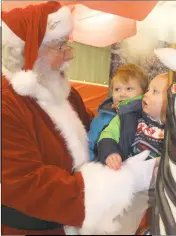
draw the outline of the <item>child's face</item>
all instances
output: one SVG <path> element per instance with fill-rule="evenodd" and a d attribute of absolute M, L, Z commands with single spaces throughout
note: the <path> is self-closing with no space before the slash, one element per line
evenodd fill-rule
<path fill-rule="evenodd" d="M 157 76 L 151 81 L 149 85 L 148 90 L 145 94 L 143 99 L 142 108 L 143 106 L 143 111 L 153 118 L 159 120 L 161 120 L 163 123 L 165 120 L 166 111 L 167 103 L 167 95 L 168 81 L 168 77 L 166 74 L 162 74 Z"/>
<path fill-rule="evenodd" d="M 122 83 L 121 81 L 114 81 L 113 84 L 113 100 L 114 104 L 118 104 L 121 101 L 143 94 L 143 90 L 141 89 L 140 84 L 136 81 L 138 80 L 133 79 L 129 79 L 129 81 L 127 82 Z"/>

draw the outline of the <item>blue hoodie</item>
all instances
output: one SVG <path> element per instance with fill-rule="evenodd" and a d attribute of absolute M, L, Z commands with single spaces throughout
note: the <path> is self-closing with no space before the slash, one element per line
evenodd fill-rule
<path fill-rule="evenodd" d="M 95 145 L 98 141 L 100 134 L 102 131 L 110 122 L 117 114 L 112 108 L 113 100 L 112 102 L 112 97 L 107 99 L 99 106 L 98 111 L 99 115 L 92 120 L 90 127 L 90 131 L 88 132 L 89 144 L 89 151 L 90 159 L 91 161 L 95 159 L 95 153 L 94 151 Z"/>

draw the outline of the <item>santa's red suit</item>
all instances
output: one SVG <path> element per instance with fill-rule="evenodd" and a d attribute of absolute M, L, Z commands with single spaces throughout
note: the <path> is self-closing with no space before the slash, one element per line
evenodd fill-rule
<path fill-rule="evenodd" d="M 67 224 L 80 225 L 84 218 L 83 193 L 79 190 L 83 188 L 83 181 L 80 174 L 71 175 L 72 171 L 72 158 L 63 138 L 59 131 L 55 129 L 55 126 L 48 116 L 31 97 L 26 97 L 23 98 L 15 93 L 4 77 L 2 83 L 2 113 L 3 125 L 2 129 L 3 135 L 3 167 L 2 204 L 14 209 L 18 209 L 17 217 L 20 217 L 19 213 L 23 213 L 37 218 L 55 222 L 64 222 Z M 75 110 L 78 114 L 84 125 L 88 127 L 88 117 L 81 99 L 76 91 L 72 89 L 69 100 Z M 22 214 L 18 225 L 23 226 L 23 216 Z M 12 234 L 19 231 L 6 231 L 5 229 L 4 233 Z M 14 216 L 9 211 L 9 218 Z M 57 228 L 56 223 L 52 228 Z M 71 124 L 71 117 L 68 117 Z M 44 225 L 48 223 L 43 222 Z"/>
<path fill-rule="evenodd" d="M 69 35 L 72 29 L 71 11 L 66 7 L 61 8 L 59 2 L 49 2 L 35 6 L 30 6 L 24 9 L 15 9 L 10 12 L 2 12 L 2 19 L 3 34 L 2 41 L 2 67 L 3 72 L 2 87 L 2 234 L 49 234 L 63 234 L 63 224 L 82 228 L 81 233 L 93 233 L 112 232 L 119 227 L 118 222 L 113 223 L 112 218 L 121 214 L 130 204 L 135 192 L 148 189 L 152 175 L 154 161 L 142 161 L 147 157 L 147 153 L 125 164 L 120 171 L 116 172 L 98 163 L 88 163 L 87 130 L 91 119 L 79 95 L 74 89 L 65 92 L 68 96 L 64 96 L 64 90 L 58 88 L 58 92 L 62 95 L 61 100 L 55 99 L 52 93 L 39 83 L 38 74 L 32 70 L 35 62 L 38 57 L 38 51 L 42 43 L 47 43 L 51 41 L 61 39 Z M 13 55 L 13 49 L 22 50 L 24 57 L 24 64 L 20 71 L 10 70 L 11 66 L 6 55 Z"/>

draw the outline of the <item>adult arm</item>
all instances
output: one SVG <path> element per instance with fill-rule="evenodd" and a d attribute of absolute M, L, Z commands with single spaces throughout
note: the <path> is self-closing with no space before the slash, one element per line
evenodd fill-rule
<path fill-rule="evenodd" d="M 71 174 L 65 170 L 53 165 L 44 165 L 42 161 L 43 158 L 40 153 L 36 145 L 34 140 L 32 140 L 25 126 L 25 122 L 23 122 L 18 118 L 20 117 L 19 110 L 9 102 L 2 104 L 2 186 L 3 190 L 2 195 L 2 204 L 15 209 L 29 216 L 35 217 L 38 219 L 76 226 L 80 226 L 84 218 L 84 185 L 81 173 Z"/>

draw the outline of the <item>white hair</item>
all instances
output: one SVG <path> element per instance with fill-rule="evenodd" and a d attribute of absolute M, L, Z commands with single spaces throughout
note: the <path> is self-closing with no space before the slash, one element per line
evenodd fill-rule
<path fill-rule="evenodd" d="M 2 44 L 2 63 L 3 65 L 8 71 L 13 73 L 21 70 L 24 66 L 24 55 L 23 57 L 24 52 L 24 48 L 16 47 L 13 46 L 15 45 L 10 45 Z"/>

